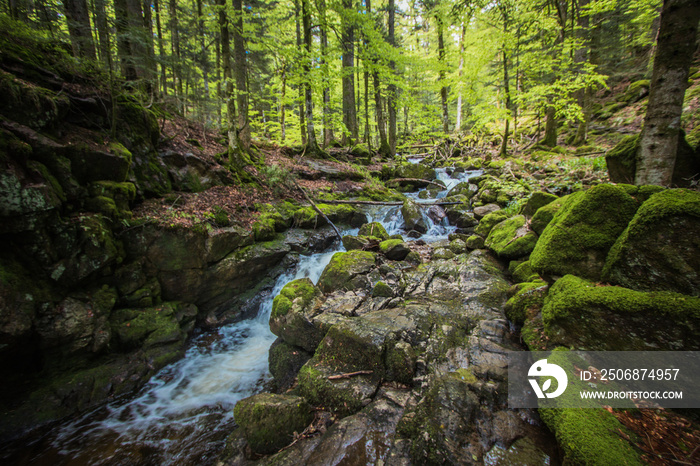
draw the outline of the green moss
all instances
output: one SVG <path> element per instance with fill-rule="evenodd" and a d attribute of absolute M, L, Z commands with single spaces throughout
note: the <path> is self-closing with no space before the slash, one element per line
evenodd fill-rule
<path fill-rule="evenodd" d="M 480 220 L 479 225 L 475 228 L 475 233 L 483 237 L 487 237 L 493 227 L 497 224 L 505 220 L 509 217 L 508 213 L 502 210 L 498 210 L 487 215 Z"/>
<path fill-rule="evenodd" d="M 513 259 L 525 256 L 533 250 L 537 241 L 537 235 L 526 227 L 527 222 L 525 216 L 520 215 L 510 218 L 499 223 L 492 228 L 484 244 L 501 258 L 506 259 Z"/>
<path fill-rule="evenodd" d="M 545 206 L 549 204 L 558 199 L 558 197 L 552 194 L 544 192 L 535 192 L 529 197 L 519 213 L 529 218 L 533 216 L 540 208 Z"/>
<path fill-rule="evenodd" d="M 303 278 L 292 281 L 285 285 L 273 301 L 271 320 L 286 314 L 291 308 L 294 301 L 298 298 L 301 300 L 300 305 L 302 308 L 308 305 L 313 299 L 317 295 L 318 291 L 309 278 Z"/>
<path fill-rule="evenodd" d="M 555 215 L 543 232 L 530 257 L 530 262 L 533 269 L 542 276 L 561 276 L 569 273 L 592 279 L 599 279 L 607 253 L 636 212 L 637 204 L 622 187 L 602 183 L 586 191 L 572 194 L 566 202 Z"/>
<path fill-rule="evenodd" d="M 401 239 L 388 239 L 384 241 L 383 241 L 379 244 L 380 252 L 385 253 L 396 246 L 404 243 L 405 242 Z"/>
<path fill-rule="evenodd" d="M 504 308 L 507 317 L 514 322 L 522 325 L 528 317 L 531 318 L 541 310 L 548 288 L 547 284 L 542 281 L 533 281 L 519 284 L 514 287 L 518 291 L 507 302 Z"/>
<path fill-rule="evenodd" d="M 89 211 L 99 213 L 109 218 L 115 219 L 120 217 L 119 209 L 117 207 L 113 199 L 109 197 L 102 196 L 98 196 L 92 198 L 85 201 L 85 208 Z"/>
<path fill-rule="evenodd" d="M 611 182 L 620 183 L 633 183 L 636 169 L 636 155 L 639 148 L 639 135 L 628 135 L 623 138 L 615 147 L 606 153 L 605 157 Z"/>
<path fill-rule="evenodd" d="M 381 281 L 377 282 L 372 291 L 372 297 L 386 297 L 390 298 L 394 296 L 394 293 L 391 287 L 385 283 Z"/>
<path fill-rule="evenodd" d="M 529 282 L 539 278 L 539 275 L 532 270 L 531 266 L 529 261 L 525 261 L 514 268 L 512 273 L 513 279 L 516 283 L 525 282 Z"/>
<path fill-rule="evenodd" d="M 142 347 L 146 348 L 174 341 L 183 341 L 186 335 L 181 331 L 171 303 L 165 303 L 161 306 L 141 309 L 120 309 L 112 312 L 110 319 L 112 331 L 120 345 L 124 349 L 132 349 Z"/>
<path fill-rule="evenodd" d="M 540 236 L 554 216 L 568 200 L 570 196 L 563 196 L 544 206 L 538 209 L 533 216 L 530 222 L 530 228 Z"/>
<path fill-rule="evenodd" d="M 567 275 L 556 282 L 551 288 L 544 305 L 542 315 L 546 332 L 554 342 L 588 349 L 605 350 L 646 350 L 650 347 L 671 349 L 696 348 L 700 339 L 700 298 L 669 292 L 641 292 L 615 286 L 599 286 L 572 275 Z"/>
<path fill-rule="evenodd" d="M 365 251 L 354 250 L 352 251 L 336 253 L 324 270 L 319 280 L 318 285 L 322 291 L 327 292 L 339 289 L 350 290 L 356 288 L 352 281 L 356 275 L 368 273 L 375 263 L 375 254 Z"/>
<path fill-rule="evenodd" d="M 49 184 L 58 198 L 63 202 L 67 201 L 66 200 L 66 196 L 63 189 L 61 185 L 58 181 L 51 173 L 47 167 L 41 163 L 32 160 L 27 163 L 27 167 L 36 171 L 41 174 L 41 175 Z"/>
<path fill-rule="evenodd" d="M 360 229 L 357 236 L 373 236 L 378 238 L 382 241 L 387 240 L 389 236 L 384 227 L 378 222 L 371 222 L 373 223 L 364 224 Z"/>
<path fill-rule="evenodd" d="M 358 411 L 362 408 L 362 400 L 352 394 L 352 390 L 345 390 L 337 388 L 319 369 L 313 366 L 314 358 L 301 368 L 298 375 L 299 388 L 304 397 L 308 399 L 313 405 L 326 407 L 342 416 L 348 415 Z"/>
<path fill-rule="evenodd" d="M 485 241 L 483 237 L 481 236 L 474 235 L 467 238 L 466 243 L 467 248 L 472 249 L 482 249 L 485 245 Z"/>

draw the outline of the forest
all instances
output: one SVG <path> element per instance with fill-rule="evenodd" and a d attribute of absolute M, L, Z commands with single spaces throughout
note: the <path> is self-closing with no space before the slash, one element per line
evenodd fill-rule
<path fill-rule="evenodd" d="M 341 465 L 663 465 L 700 463 L 700 59 L 700 1 L 689 0 L 0 0 L 0 378 L 0 463 L 11 465 Z"/>

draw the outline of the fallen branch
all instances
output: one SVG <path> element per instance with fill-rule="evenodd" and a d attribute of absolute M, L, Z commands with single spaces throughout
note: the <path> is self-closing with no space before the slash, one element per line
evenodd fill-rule
<path fill-rule="evenodd" d="M 396 183 L 405 182 L 416 182 L 425 183 L 433 185 L 440 187 L 444 189 L 445 187 L 444 185 L 428 180 L 413 178 L 397 178 L 388 181 L 384 184 Z"/>
<path fill-rule="evenodd" d="M 361 370 L 363 371 L 359 371 L 341 374 L 337 375 L 329 376 L 326 378 L 329 380 L 333 380 L 348 379 L 355 376 L 364 375 L 369 375 L 373 373 L 373 371 L 369 370 Z"/>
<path fill-rule="evenodd" d="M 301 192 L 317 213 L 318 213 L 331 225 L 335 232 L 339 240 L 342 242 L 342 236 L 339 230 L 333 223 L 326 215 L 326 214 L 322 212 L 308 195 L 306 192 L 296 181 L 292 181 L 293 185 Z"/>

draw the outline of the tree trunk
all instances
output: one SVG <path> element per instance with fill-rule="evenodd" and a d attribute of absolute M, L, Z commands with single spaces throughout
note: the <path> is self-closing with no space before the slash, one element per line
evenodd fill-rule
<path fill-rule="evenodd" d="M 161 86 L 163 95 L 167 95 L 167 80 L 166 67 L 164 62 L 166 58 L 164 49 L 162 28 L 160 14 L 160 9 L 159 0 L 154 0 L 154 5 L 156 16 L 156 24 L 157 38 L 160 62 L 161 76 Z"/>
<path fill-rule="evenodd" d="M 299 89 L 299 107 L 300 129 L 301 139 L 302 145 L 306 145 L 307 141 L 305 117 L 305 101 L 304 88 L 300 84 Z M 302 25 L 301 10 L 299 0 L 295 0 L 295 14 L 296 40 L 297 50 L 301 53 L 302 46 L 301 23 Z"/>
<path fill-rule="evenodd" d="M 354 82 L 354 74 L 355 70 L 354 63 L 355 58 L 354 53 L 354 20 L 347 16 L 354 14 L 353 9 L 353 0 L 342 0 L 343 11 L 341 15 L 342 29 L 341 45 L 342 47 L 342 66 L 343 122 L 347 131 L 344 135 L 343 140 L 344 144 L 352 144 L 358 139 L 359 131 L 358 132 Z"/>
<path fill-rule="evenodd" d="M 448 89 L 445 83 L 446 74 L 445 71 L 445 57 L 444 26 L 439 14 L 435 16 L 437 24 L 438 44 L 438 56 L 440 64 L 439 78 L 442 87 L 440 92 L 441 98 L 442 113 L 443 133 L 449 133 L 449 125 L 448 104 L 447 99 L 448 93 Z"/>
<path fill-rule="evenodd" d="M 95 48 L 91 32 L 89 13 L 86 0 L 64 0 L 65 11 L 68 28 L 74 56 L 84 58 L 96 60 Z"/>
<path fill-rule="evenodd" d="M 282 90 L 281 95 L 280 118 L 281 141 L 284 142 L 286 137 L 286 125 L 285 121 L 286 111 L 286 85 L 287 75 L 286 64 L 284 64 L 282 70 Z"/>
<path fill-rule="evenodd" d="M 509 117 L 508 113 L 511 107 L 511 100 L 509 84 L 508 64 L 507 59 L 508 59 L 504 43 L 504 48 L 502 52 L 504 85 L 505 101 L 506 113 L 504 134 L 500 151 L 501 157 L 507 157 L 507 147 L 509 135 Z M 505 29 L 508 26 L 504 26 Z"/>
<path fill-rule="evenodd" d="M 179 36 L 179 30 L 177 8 L 177 0 L 170 0 L 169 4 L 170 22 L 171 41 L 173 60 L 173 77 L 176 84 L 177 95 L 179 103 L 178 106 L 180 111 L 184 114 L 184 101 L 181 68 L 181 54 Z M 228 30 L 228 26 L 226 26 L 227 32 Z"/>
<path fill-rule="evenodd" d="M 306 55 L 303 66 L 305 77 L 304 85 L 305 95 L 305 105 L 307 128 L 307 152 L 314 154 L 322 153 L 317 142 L 313 121 L 313 106 L 310 69 L 312 38 L 311 14 L 309 0 L 302 0 L 302 15 L 304 35 L 304 43 Z"/>
<path fill-rule="evenodd" d="M 115 24 L 117 35 L 117 46 L 122 72 L 127 81 L 135 81 L 137 78 L 136 70 L 134 65 L 129 30 L 129 18 L 127 4 L 127 0 L 114 0 Z"/>
<path fill-rule="evenodd" d="M 556 111 L 555 107 L 550 105 L 546 109 L 546 114 L 545 135 L 542 144 L 549 147 L 553 147 L 557 145 L 557 130 Z"/>
<path fill-rule="evenodd" d="M 671 186 L 680 132 L 680 122 L 682 111 L 682 106 L 697 35 L 698 22 L 700 18 L 700 3 L 696 0 L 664 0 L 654 62 L 647 110 L 641 135 L 635 178 L 635 185 L 650 184 L 665 186 Z"/>
<path fill-rule="evenodd" d="M 321 57 L 321 65 L 323 73 L 323 136 L 323 144 L 326 148 L 330 144 L 334 138 L 331 120 L 330 87 L 327 65 L 328 35 L 328 28 L 326 10 L 326 4 L 325 0 L 319 0 L 318 4 L 320 19 L 320 35 Z"/>
<path fill-rule="evenodd" d="M 387 103 L 388 105 L 388 135 L 390 150 L 392 156 L 396 153 L 397 133 L 397 109 L 396 107 L 397 89 L 393 81 L 388 87 Z M 395 33 L 395 0 L 389 0 L 388 7 L 388 37 L 389 43 L 392 47 L 396 48 Z M 396 65 L 394 61 L 390 59 L 389 66 L 393 76 L 396 70 Z"/>
<path fill-rule="evenodd" d="M 232 4 L 236 17 L 235 26 L 233 29 L 233 35 L 235 66 L 235 73 L 237 104 L 237 132 L 240 143 L 245 151 L 249 150 L 251 143 L 251 135 L 248 117 L 248 105 L 249 97 L 247 83 L 247 64 L 245 44 L 243 36 L 243 15 L 242 0 L 233 0 Z"/>
<path fill-rule="evenodd" d="M 459 45 L 460 49 L 460 55 L 458 69 L 459 86 L 460 86 L 458 94 L 457 107 L 456 117 L 455 132 L 459 132 L 461 128 L 462 122 L 462 97 L 461 83 L 463 74 L 464 58 L 464 40 L 466 32 L 466 24 L 462 22 L 462 28 L 461 32 Z"/>
<path fill-rule="evenodd" d="M 240 161 L 237 156 L 240 152 L 238 145 L 238 141 L 236 123 L 236 109 L 233 88 L 230 45 L 230 35 L 226 10 L 226 0 L 218 0 L 218 5 L 221 7 L 219 11 L 219 21 L 221 41 L 221 56 L 223 72 L 223 78 L 225 82 L 225 96 L 227 111 L 227 123 L 228 145 L 229 158 L 231 162 L 238 165 Z"/>
<path fill-rule="evenodd" d="M 157 66 L 155 58 L 155 52 L 153 36 L 153 24 L 151 4 L 150 0 L 143 0 L 143 25 L 146 36 L 146 49 L 144 69 L 146 78 L 149 81 L 148 86 L 152 88 L 154 80 L 156 82 L 157 72 Z"/>
<path fill-rule="evenodd" d="M 100 58 L 110 71 L 112 68 L 112 64 L 111 47 L 109 31 L 109 25 L 107 19 L 105 0 L 95 0 L 95 13 L 96 21 L 95 21 L 98 33 L 99 43 Z"/>

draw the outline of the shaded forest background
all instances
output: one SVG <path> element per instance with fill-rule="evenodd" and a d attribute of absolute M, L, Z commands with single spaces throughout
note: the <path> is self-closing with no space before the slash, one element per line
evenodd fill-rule
<path fill-rule="evenodd" d="M 591 116 L 604 110 L 592 100 L 621 82 L 635 82 L 649 77 L 659 25 L 660 0 L 519 0 L 473 1 L 465 0 L 381 1 L 333 0 L 256 1 L 228 0 L 64 0 L 3 0 L 0 9 L 47 40 L 67 42 L 85 75 L 96 74 L 109 78 L 113 92 L 129 91 L 148 107 L 153 104 L 211 127 L 228 131 L 230 148 L 247 150 L 254 141 L 317 146 L 365 144 L 385 155 L 392 155 L 399 143 L 468 132 L 474 139 L 500 145 L 502 155 L 508 153 L 508 143 L 539 140 L 547 146 L 557 146 L 557 127 L 568 126 L 569 144 L 584 145 Z M 642 83 L 637 91 L 649 90 Z M 11 27 L 6 16 L 3 27 Z"/>

